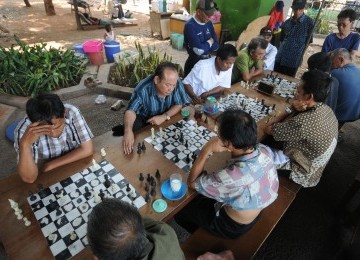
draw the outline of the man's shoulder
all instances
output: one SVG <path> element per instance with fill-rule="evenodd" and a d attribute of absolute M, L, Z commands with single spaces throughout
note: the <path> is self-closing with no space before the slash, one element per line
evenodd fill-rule
<path fill-rule="evenodd" d="M 324 41 L 328 41 L 336 39 L 337 35 L 336 37 L 336 33 L 332 33 L 326 36 Z"/>
<path fill-rule="evenodd" d="M 360 40 L 360 34 L 356 32 L 351 32 L 350 34 L 350 38 L 355 41 Z"/>
<path fill-rule="evenodd" d="M 147 77 L 138 83 L 138 84 L 134 90 L 135 91 L 139 93 L 144 92 L 146 92 L 150 90 L 153 86 L 153 79 L 152 75 L 151 75 Z"/>

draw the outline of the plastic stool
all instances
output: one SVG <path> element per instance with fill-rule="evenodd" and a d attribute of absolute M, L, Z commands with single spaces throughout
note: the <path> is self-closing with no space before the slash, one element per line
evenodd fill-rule
<path fill-rule="evenodd" d="M 18 120 L 12 123 L 8 126 L 7 125 L 6 131 L 5 133 L 7 138 L 11 141 L 14 142 L 14 131 L 20 121 L 21 120 Z"/>

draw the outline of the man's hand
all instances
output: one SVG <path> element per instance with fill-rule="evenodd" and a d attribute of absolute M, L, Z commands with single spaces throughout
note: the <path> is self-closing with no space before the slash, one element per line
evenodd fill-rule
<path fill-rule="evenodd" d="M 20 146 L 26 145 L 30 145 L 32 144 L 39 139 L 40 136 L 45 135 L 50 135 L 52 131 L 52 125 L 46 125 L 39 123 L 41 122 L 36 122 L 31 124 L 30 124 L 24 133 L 20 141 Z"/>
<path fill-rule="evenodd" d="M 192 98 L 193 104 L 202 104 L 203 103 L 203 99 L 201 97 L 194 95 Z"/>
<path fill-rule="evenodd" d="M 209 92 L 205 92 L 201 94 L 200 97 L 204 100 L 210 95 Z"/>
<path fill-rule="evenodd" d="M 157 125 L 157 126 L 162 124 L 166 119 L 167 118 L 163 115 L 159 115 L 157 116 L 151 117 L 151 118 L 147 120 L 147 124 L 148 123 L 152 125 Z"/>
<path fill-rule="evenodd" d="M 133 149 L 134 141 L 134 134 L 132 130 L 128 131 L 125 131 L 122 142 L 123 146 L 124 154 L 127 155 L 131 153 L 132 153 Z"/>

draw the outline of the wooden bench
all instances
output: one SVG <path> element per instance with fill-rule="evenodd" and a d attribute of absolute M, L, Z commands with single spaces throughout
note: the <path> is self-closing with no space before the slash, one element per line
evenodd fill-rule
<path fill-rule="evenodd" d="M 282 180 L 280 180 L 280 185 L 277 200 L 268 207 L 262 211 L 260 218 L 253 228 L 245 234 L 237 239 L 232 240 L 219 238 L 212 235 L 203 229 L 200 228 L 193 233 L 181 246 L 184 252 L 186 259 L 195 259 L 200 255 L 208 251 L 215 253 L 218 253 L 224 250 L 230 250 L 234 253 L 235 259 L 252 259 L 256 253 L 266 239 L 284 214 L 296 196 L 297 191 L 300 189 L 300 186 L 291 184 L 291 188 L 285 187 L 289 184 L 282 184 Z"/>

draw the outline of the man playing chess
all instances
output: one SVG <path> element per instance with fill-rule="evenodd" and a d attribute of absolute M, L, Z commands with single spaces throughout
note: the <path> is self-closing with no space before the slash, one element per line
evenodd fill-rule
<path fill-rule="evenodd" d="M 134 137 L 134 132 L 145 126 L 146 124 L 157 125 L 161 125 L 164 121 L 168 120 L 179 112 L 184 104 L 189 103 L 189 99 L 179 78 L 177 65 L 170 62 L 164 62 L 157 67 L 154 74 L 149 76 L 140 82 L 135 88 L 124 116 L 124 126 L 120 125 L 116 126 L 112 129 L 114 136 L 123 136 L 122 144 L 125 154 L 129 154 L 133 151 Z"/>
<path fill-rule="evenodd" d="M 93 146 L 92 141 L 93 135 L 85 120 L 78 109 L 74 106 L 69 104 L 64 104 L 56 94 L 41 94 L 36 97 L 29 99 L 26 105 L 26 111 L 27 115 L 24 119 L 20 121 L 14 132 L 15 140 L 14 146 L 18 156 L 18 165 L 17 169 L 20 176 L 24 182 L 33 183 L 36 179 L 39 173 L 39 167 L 43 172 L 47 172 L 53 169 L 61 166 L 89 156 L 93 153 Z"/>
<path fill-rule="evenodd" d="M 227 88 L 231 88 L 231 82 L 232 68 L 234 63 L 237 56 L 237 52 L 235 47 L 230 44 L 226 44 L 219 48 L 217 52 L 216 56 L 208 59 L 198 61 L 195 65 L 191 71 L 183 81 L 186 91 L 192 99 L 194 103 L 201 103 L 202 99 L 206 99 L 206 97 L 213 95 L 219 95 Z"/>

